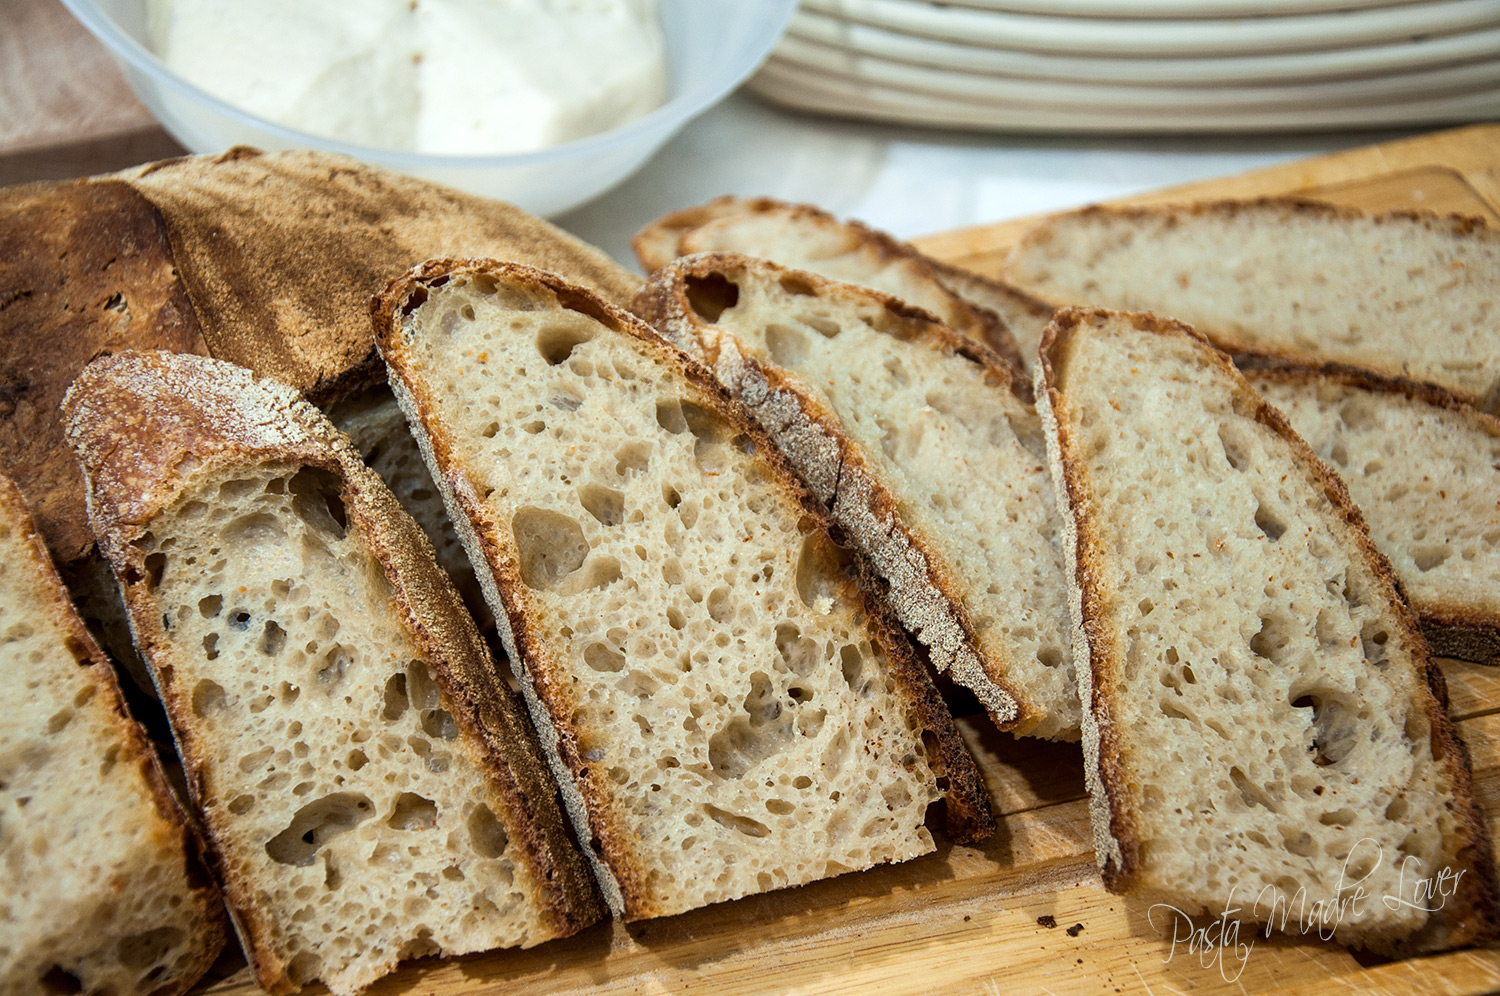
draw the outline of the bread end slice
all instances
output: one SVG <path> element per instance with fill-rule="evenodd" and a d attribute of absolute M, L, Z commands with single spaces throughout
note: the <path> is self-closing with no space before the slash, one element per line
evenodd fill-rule
<path fill-rule="evenodd" d="M 220 361 L 165 354 L 122 353 L 96 361 L 83 371 L 66 399 L 69 432 L 88 483 L 90 517 L 124 590 L 134 632 L 166 707 L 235 924 L 262 987 L 287 993 L 318 977 L 340 994 L 357 992 L 406 957 L 532 944 L 576 932 L 599 917 L 598 899 L 556 807 L 555 792 L 527 726 L 421 531 L 328 420 L 290 389 Z"/>
<path fill-rule="evenodd" d="M 1044 338 L 1038 390 L 1070 545 L 1085 753 L 1096 844 L 1106 886 L 1171 904 L 1191 915 L 1240 906 L 1240 916 L 1295 933 L 1321 928 L 1346 943 L 1386 953 L 1409 953 L 1484 942 L 1497 932 L 1497 892 L 1488 839 L 1474 798 L 1467 753 L 1446 713 L 1446 689 L 1382 556 L 1375 550 L 1343 485 L 1219 352 L 1189 326 L 1152 315 L 1069 309 L 1059 312 Z M 1450 889 L 1439 911 L 1417 907 L 1416 879 Z M 1309 909 L 1342 911 L 1310 929 L 1298 921 Z"/>
<path fill-rule="evenodd" d="M 207 971 L 225 942 L 226 921 L 220 895 L 202 863 L 201 844 L 170 791 L 154 751 L 127 711 L 111 666 L 87 632 L 71 605 L 17 487 L 0 475 L 0 777 L 0 864 L 9 869 L 0 902 L 0 991 L 9 994 L 69 991 L 166 996 L 184 993 Z"/>

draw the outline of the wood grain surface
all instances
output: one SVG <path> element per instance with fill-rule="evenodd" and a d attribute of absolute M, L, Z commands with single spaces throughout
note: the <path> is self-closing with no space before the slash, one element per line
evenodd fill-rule
<path fill-rule="evenodd" d="M 1286 994 L 1367 993 L 1377 996 L 1453 996 L 1500 991 L 1500 947 L 1382 963 L 1310 937 L 1264 937 L 1248 925 L 1240 930 L 1241 950 L 1191 950 L 1173 935 L 1182 925 L 1103 889 L 1094 867 L 1079 748 L 998 734 L 982 715 L 959 723 L 981 763 L 1002 815 L 1000 832 L 982 848 L 943 845 L 924 859 L 635 925 L 606 924 L 533 950 L 414 962 L 371 988 L 374 994 L 496 996 L 500 994 L 757 993 L 995 996 L 1002 994 Z M 1473 126 L 1132 199 L 1176 200 L 1292 193 L 1373 209 L 1421 207 L 1478 215 L 1500 224 L 1500 125 Z M 1500 670 L 1445 660 L 1453 715 L 1473 754 L 1476 790 L 1494 838 L 1500 839 Z M 920 239 L 927 251 L 982 272 L 998 275 L 1007 248 L 1026 223 L 1021 221 Z M 249 996 L 257 990 L 242 969 L 203 987 L 203 992 Z"/>

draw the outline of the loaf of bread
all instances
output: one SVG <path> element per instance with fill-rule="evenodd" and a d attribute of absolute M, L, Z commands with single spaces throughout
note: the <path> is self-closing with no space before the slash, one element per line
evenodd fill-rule
<path fill-rule="evenodd" d="M 368 329 L 367 303 L 388 281 L 419 261 L 436 255 L 479 254 L 531 263 L 566 275 L 617 304 L 628 304 L 640 281 L 592 247 L 519 209 L 319 151 L 264 153 L 238 147 L 220 155 L 182 157 L 96 178 L 0 189 L 0 461 L 23 490 L 56 560 L 71 566 L 92 547 L 77 468 L 64 441 L 57 405 L 77 372 L 96 354 L 134 348 L 194 352 L 226 359 L 287 383 L 322 406 L 378 380 L 383 372 Z"/>
<path fill-rule="evenodd" d="M 65 397 L 67 428 L 87 481 L 91 522 L 124 590 L 137 643 L 156 680 L 237 930 L 261 986 L 285 994 L 319 978 L 336 994 L 355 993 L 408 957 L 528 945 L 573 933 L 595 920 L 601 909 L 583 860 L 567 837 L 555 791 L 526 723 L 419 529 L 326 418 L 289 388 L 224 362 L 196 356 L 126 352 L 94 361 Z"/>
<path fill-rule="evenodd" d="M 1023 355 L 1004 317 L 988 306 L 977 305 L 950 287 L 944 278 L 960 271 L 929 259 L 909 245 L 857 222 L 842 222 L 817 208 L 764 198 L 746 199 L 725 197 L 659 218 L 637 235 L 634 244 L 643 266 L 651 273 L 680 256 L 704 252 L 731 252 L 768 259 L 783 265 L 883 291 L 927 311 L 958 332 L 987 345 L 1018 371 L 1025 369 Z M 1005 300 L 1007 311 L 1027 313 L 1018 296 L 1013 302 L 1003 287 L 988 287 L 989 304 Z M 984 278 L 969 273 L 967 283 L 987 284 Z M 1022 393 L 1029 393 L 1030 381 L 1021 380 Z"/>
<path fill-rule="evenodd" d="M 1500 440 L 1500 419 L 1480 412 L 1440 389 L 1346 367 L 1263 363 L 1244 371 L 1251 384 L 1287 417 L 1293 429 L 1340 475 L 1369 525 L 1372 540 L 1392 564 L 1433 652 L 1484 663 L 1500 662 Z"/>
<path fill-rule="evenodd" d="M 1500 233 L 1478 220 L 1419 213 L 1366 214 L 1355 210 L 1304 201 L 1272 199 L 1179 206 L 1090 208 L 1052 218 L 1029 231 L 1012 250 L 1006 275 L 1023 289 L 1057 305 L 1082 304 L 1165 313 L 1190 323 L 1228 353 L 1272 356 L 1304 362 L 1345 362 L 1391 376 L 1433 383 L 1490 411 L 1500 398 L 1500 338 L 1494 335 L 1500 289 Z"/>
<path fill-rule="evenodd" d="M 1473 795 L 1467 753 L 1446 713 L 1446 688 L 1383 557 L 1377 552 L 1342 484 L 1220 353 L 1186 325 L 1149 315 L 1070 309 L 1059 312 L 1043 343 L 1038 389 L 1072 560 L 1075 657 L 1083 703 L 1083 736 L 1096 846 L 1107 886 L 1191 914 L 1227 915 L 1394 955 L 1476 943 L 1493 938 L 1500 923 L 1489 841 Z"/>
<path fill-rule="evenodd" d="M 749 410 L 883 581 L 896 618 L 924 645 L 933 664 L 975 692 L 1001 728 L 1041 737 L 1078 739 L 1079 708 L 1069 655 L 1062 553 L 1041 429 L 1035 410 L 1016 396 L 1011 368 L 985 348 L 887 295 L 737 254 L 699 254 L 659 270 L 638 298 L 636 310 L 673 342 L 712 370 L 722 385 Z"/>
<path fill-rule="evenodd" d="M 924 854 L 935 846 L 926 825 L 929 807 L 944 802 L 949 834 L 963 841 L 987 835 L 994 827 L 974 763 L 919 661 L 848 569 L 819 512 L 766 438 L 703 370 L 633 317 L 551 274 L 494 261 L 433 261 L 393 283 L 375 305 L 376 336 L 396 395 L 407 413 L 483 583 L 577 829 L 616 915 L 635 921 Z"/>
<path fill-rule="evenodd" d="M 0 893 L 0 995 L 23 996 L 50 993 L 109 993 L 115 996 L 175 996 L 188 990 L 209 967 L 224 944 L 226 925 L 219 893 L 201 863 L 200 845 L 169 790 L 154 752 L 126 711 L 111 668 L 74 613 L 17 488 L 0 475 L 0 867 L 6 869 Z"/>

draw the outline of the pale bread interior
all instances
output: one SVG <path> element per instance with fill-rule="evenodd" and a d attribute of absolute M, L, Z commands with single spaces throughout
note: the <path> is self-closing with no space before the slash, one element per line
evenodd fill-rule
<path fill-rule="evenodd" d="M 1092 689 L 1094 714 L 1084 730 L 1091 763 L 1108 771 L 1109 807 L 1126 821 L 1133 839 L 1106 846 L 1137 845 L 1139 861 L 1131 886 L 1189 912 L 1220 912 L 1232 890 L 1248 920 L 1273 920 L 1277 909 L 1350 898 L 1356 883 L 1371 899 L 1346 908 L 1334 931 L 1341 941 L 1382 948 L 1421 928 L 1429 915 L 1415 906 L 1382 901 L 1387 896 L 1415 900 L 1414 882 L 1465 869 L 1450 851 L 1455 819 L 1449 770 L 1434 756 L 1423 652 L 1392 606 L 1390 593 L 1313 476 L 1282 437 L 1254 417 L 1254 395 L 1208 357 L 1213 351 L 1187 336 L 1142 333 L 1120 315 L 1072 340 L 1052 380 L 1066 399 L 1056 417 L 1073 440 L 1064 457 L 1084 490 L 1089 526 L 1077 553 L 1100 605 Z M 1089 728 L 1110 737 L 1107 758 Z"/>
<path fill-rule="evenodd" d="M 498 532 L 492 539 L 514 561 L 527 628 L 538 649 L 535 658 L 511 657 L 533 672 L 522 683 L 549 749 L 547 730 L 577 738 L 580 772 L 553 755 L 573 816 L 605 840 L 605 894 L 629 916 L 660 915 L 922 854 L 934 846 L 923 821 L 941 793 L 926 757 L 921 730 L 827 545 L 745 437 L 716 408 L 722 402 L 686 378 L 677 360 L 558 302 L 551 290 L 477 275 L 452 275 L 407 317 L 399 366 L 434 398 L 435 409 L 417 412 L 452 451 L 453 466 Z"/>
<path fill-rule="evenodd" d="M 1131 311 L 1154 311 L 1187 321 L 1227 350 L 1247 349 L 1338 361 L 1439 384 L 1470 399 L 1484 399 L 1500 381 L 1500 340 L 1493 334 L 1500 297 L 1500 232 L 1472 229 L 1444 218 L 1395 215 L 1382 218 L 1289 202 L 1251 202 L 1200 207 L 1079 211 L 1053 218 L 1029 232 L 1011 253 L 1006 276 L 1028 291 L 1059 304 L 1090 304 Z"/>
<path fill-rule="evenodd" d="M 0 992 L 11 994 L 78 991 L 129 994 L 184 990 L 204 970 L 223 937 L 190 890 L 206 886 L 189 872 L 182 829 L 163 816 L 146 777 L 150 761 L 145 741 L 120 714 L 111 680 L 97 672 L 110 665 L 79 642 L 81 624 L 60 617 L 70 611 L 55 580 L 42 574 L 26 523 L 13 515 L 10 503 L 0 499 L 0 786 Z"/>
<path fill-rule="evenodd" d="M 779 278 L 750 270 L 736 274 L 737 302 L 699 330 L 729 352 L 731 336 L 746 354 L 793 373 L 795 388 L 827 409 L 896 500 L 900 517 L 927 553 L 955 583 L 986 671 L 1003 677 L 1028 714 L 1014 732 L 1052 738 L 1077 739 L 1080 716 L 1072 664 L 1069 655 L 1064 559 L 1041 426 L 1035 411 L 991 378 L 981 364 L 914 330 L 925 323 L 898 318 L 878 299 L 857 297 L 833 288 L 819 294 L 793 272 Z M 853 518 L 843 524 L 857 544 L 877 544 L 883 535 L 867 537 Z M 901 603 L 908 595 L 893 584 L 890 594 L 899 618 L 915 630 Z M 836 520 L 843 503 L 836 497 L 832 503 Z M 795 466 L 801 454 L 786 451 Z"/>
<path fill-rule="evenodd" d="M 227 881 L 267 924 L 262 941 L 296 987 L 319 978 L 335 993 L 354 993 L 408 957 L 535 943 L 537 914 L 525 870 L 512 856 L 505 827 L 513 822 L 481 765 L 475 733 L 461 729 L 411 634 L 367 539 L 346 515 L 336 476 L 317 469 L 273 464 L 250 464 L 190 488 L 154 520 L 141 542 L 150 584 L 171 644 L 170 663 L 180 702 L 173 722 L 199 756 L 204 789 L 199 802 L 223 857 Z"/>
<path fill-rule="evenodd" d="M 1336 470 L 1364 515 L 1378 548 L 1388 558 L 1418 611 L 1446 607 L 1467 609 L 1496 622 L 1500 617 L 1500 423 L 1472 410 L 1455 410 L 1427 403 L 1397 392 L 1365 390 L 1331 380 L 1310 384 L 1251 375 L 1251 381 L 1268 401 L 1280 409 L 1314 452 Z"/>

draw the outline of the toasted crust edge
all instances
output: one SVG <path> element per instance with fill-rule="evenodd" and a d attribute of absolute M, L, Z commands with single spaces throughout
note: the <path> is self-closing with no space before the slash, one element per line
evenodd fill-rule
<path fill-rule="evenodd" d="M 175 685 L 172 642 L 160 625 L 161 613 L 149 588 L 145 553 L 134 545 L 155 518 L 197 481 L 237 466 L 278 464 L 322 469 L 338 476 L 351 528 L 359 528 L 387 579 L 404 622 L 426 657 L 432 676 L 449 698 L 455 720 L 470 733 L 475 763 L 484 767 L 507 812 L 533 816 L 506 828 L 534 882 L 555 937 L 572 934 L 598 919 L 597 901 L 556 814 L 547 819 L 553 793 L 537 758 L 530 757 L 517 717 L 473 623 L 434 560 L 429 542 L 346 440 L 324 417 L 290 388 L 223 361 L 174 354 L 125 352 L 97 359 L 82 371 L 62 403 L 69 437 L 84 472 L 90 520 L 125 595 L 133 633 L 167 710 L 193 802 L 203 815 L 210 862 L 223 885 L 228 912 L 260 985 L 271 993 L 290 993 L 295 987 L 267 941 L 271 921 L 256 904 L 254 883 L 233 868 L 219 833 L 204 810 L 204 754 L 193 726 L 176 718 L 191 714 L 191 692 Z M 138 419 L 121 428 L 114 412 L 129 411 L 132 392 L 118 381 L 133 366 L 188 369 L 197 398 L 173 398 L 175 419 L 148 435 Z M 237 405 L 249 390 L 268 398 L 296 434 L 284 439 L 251 424 L 239 439 L 220 428 L 204 428 L 193 418 L 200 404 Z M 504 732 L 488 727 L 498 719 Z"/>
<path fill-rule="evenodd" d="M 562 306 L 577 310 L 678 367 L 704 403 L 753 440 L 787 499 L 826 533 L 829 525 L 813 498 L 762 431 L 721 388 L 711 374 L 637 318 L 556 275 L 519 264 L 480 259 L 428 261 L 391 282 L 370 306 L 378 344 L 386 360 L 392 385 L 471 556 L 489 569 L 477 571 L 490 603 L 509 623 L 502 635 L 520 673 L 522 685 L 580 838 L 592 842 L 584 848 L 614 913 L 627 921 L 660 915 L 645 886 L 645 875 L 631 852 L 629 835 L 610 815 L 601 777 L 586 761 L 574 730 L 552 718 L 569 715 L 566 684 L 550 680 L 561 669 L 529 618 L 530 598 L 509 550 L 495 540 L 507 530 L 488 514 L 448 442 L 453 434 L 419 378 L 408 375 L 405 317 L 426 299 L 427 289 L 457 276 L 488 275 L 551 291 Z M 991 836 L 996 826 L 978 768 L 927 673 L 871 591 L 869 579 L 861 577 L 854 592 L 870 618 L 872 637 L 879 641 L 915 714 L 937 741 L 929 761 L 936 775 L 947 780 L 946 832 L 958 842 L 971 842 Z"/>
<path fill-rule="evenodd" d="M 637 298 L 635 310 L 663 336 L 710 369 L 728 393 L 769 424 L 763 426 L 835 524 L 849 536 L 887 589 L 887 602 L 899 622 L 922 644 L 938 671 L 950 671 L 957 682 L 974 691 L 1000 728 L 1025 732 L 1041 719 L 1041 710 L 1007 674 L 1004 662 L 987 659 L 981 652 L 955 576 L 928 541 L 902 519 L 900 504 L 859 446 L 844 431 L 838 415 L 810 397 L 796 375 L 737 350 L 721 350 L 710 323 L 696 311 L 686 285 L 694 279 L 716 276 L 728 279 L 796 279 L 822 298 L 879 304 L 910 333 L 910 340 L 937 351 L 957 354 L 981 367 L 990 385 L 1014 393 L 1015 371 L 986 347 L 938 322 L 934 317 L 891 296 L 739 254 L 708 253 L 679 258 L 653 275 Z"/>
<path fill-rule="evenodd" d="M 48 553 L 44 541 L 18 487 L 6 475 L 0 473 L 0 512 L 20 526 L 29 561 L 27 567 L 44 587 L 52 604 L 50 615 L 66 630 L 69 649 L 87 665 L 90 679 L 104 695 L 97 706 L 106 711 L 123 752 L 141 771 L 157 816 L 182 851 L 189 897 L 200 923 L 189 951 L 191 960 L 185 973 L 153 990 L 153 996 L 179 996 L 187 991 L 209 970 L 226 942 L 228 924 L 221 893 L 206 869 L 204 842 L 169 787 L 161 762 L 138 723 L 130 715 L 111 664 L 79 618 Z"/>
<path fill-rule="evenodd" d="M 929 258 L 914 247 L 857 220 L 843 221 L 814 205 L 786 202 L 767 197 L 741 198 L 730 195 L 663 216 L 640 230 L 631 242 L 644 268 L 652 274 L 683 254 L 683 244 L 692 231 L 717 221 L 740 215 L 780 213 L 840 230 L 885 261 L 902 261 L 914 264 L 947 293 L 964 321 L 955 324 L 956 331 L 984 344 L 1017 374 L 1013 390 L 1030 403 L 1031 382 L 1019 374 L 1028 368 L 1017 342 L 1001 315 L 967 297 L 952 284 L 962 280 L 994 286 L 995 293 L 1007 293 L 1013 289 Z M 1043 305 L 1030 295 L 1022 296 Z"/>
<path fill-rule="evenodd" d="M 1122 802 L 1129 773 L 1104 696 L 1094 694 L 1111 683 L 1110 652 L 1120 641 L 1105 625 L 1100 602 L 1097 564 L 1085 552 L 1085 544 L 1098 548 L 1090 489 L 1076 460 L 1076 445 L 1055 414 L 1063 395 L 1059 384 L 1072 344 L 1083 328 L 1124 314 L 1140 331 L 1187 338 L 1207 348 L 1204 359 L 1227 374 L 1249 407 L 1250 416 L 1285 440 L 1315 486 L 1327 497 L 1386 593 L 1429 694 L 1422 704 L 1430 724 L 1432 752 L 1450 779 L 1455 826 L 1448 851 L 1470 871 L 1449 915 L 1431 918 L 1405 950 L 1410 953 L 1478 944 L 1500 935 L 1500 894 L 1487 830 L 1473 793 L 1470 757 L 1449 716 L 1446 681 L 1426 648 L 1402 588 L 1385 557 L 1372 544 L 1360 510 L 1353 504 L 1341 479 L 1317 458 L 1280 412 L 1260 398 L 1226 354 L 1216 349 L 1208 338 L 1186 324 L 1150 313 L 1122 313 L 1100 308 L 1060 309 L 1044 334 L 1037 375 L 1039 406 L 1044 405 L 1060 508 L 1070 526 L 1073 599 L 1081 617 L 1074 620 L 1082 647 L 1075 643 L 1081 694 L 1084 700 L 1084 744 L 1095 842 L 1106 887 L 1117 893 L 1128 892 L 1140 870 L 1140 837 L 1134 816 Z"/>
<path fill-rule="evenodd" d="M 1330 382 L 1368 392 L 1388 394 L 1453 413 L 1471 423 L 1476 430 L 1500 439 L 1500 418 L 1480 410 L 1455 393 L 1436 385 L 1384 374 L 1353 365 L 1338 363 L 1299 363 L 1258 356 L 1234 356 L 1235 365 L 1252 381 L 1260 379 L 1299 386 Z M 1500 615 L 1482 612 L 1465 603 L 1412 600 L 1411 607 L 1417 614 L 1420 627 L 1434 655 L 1456 658 L 1480 664 L 1500 664 Z"/>

